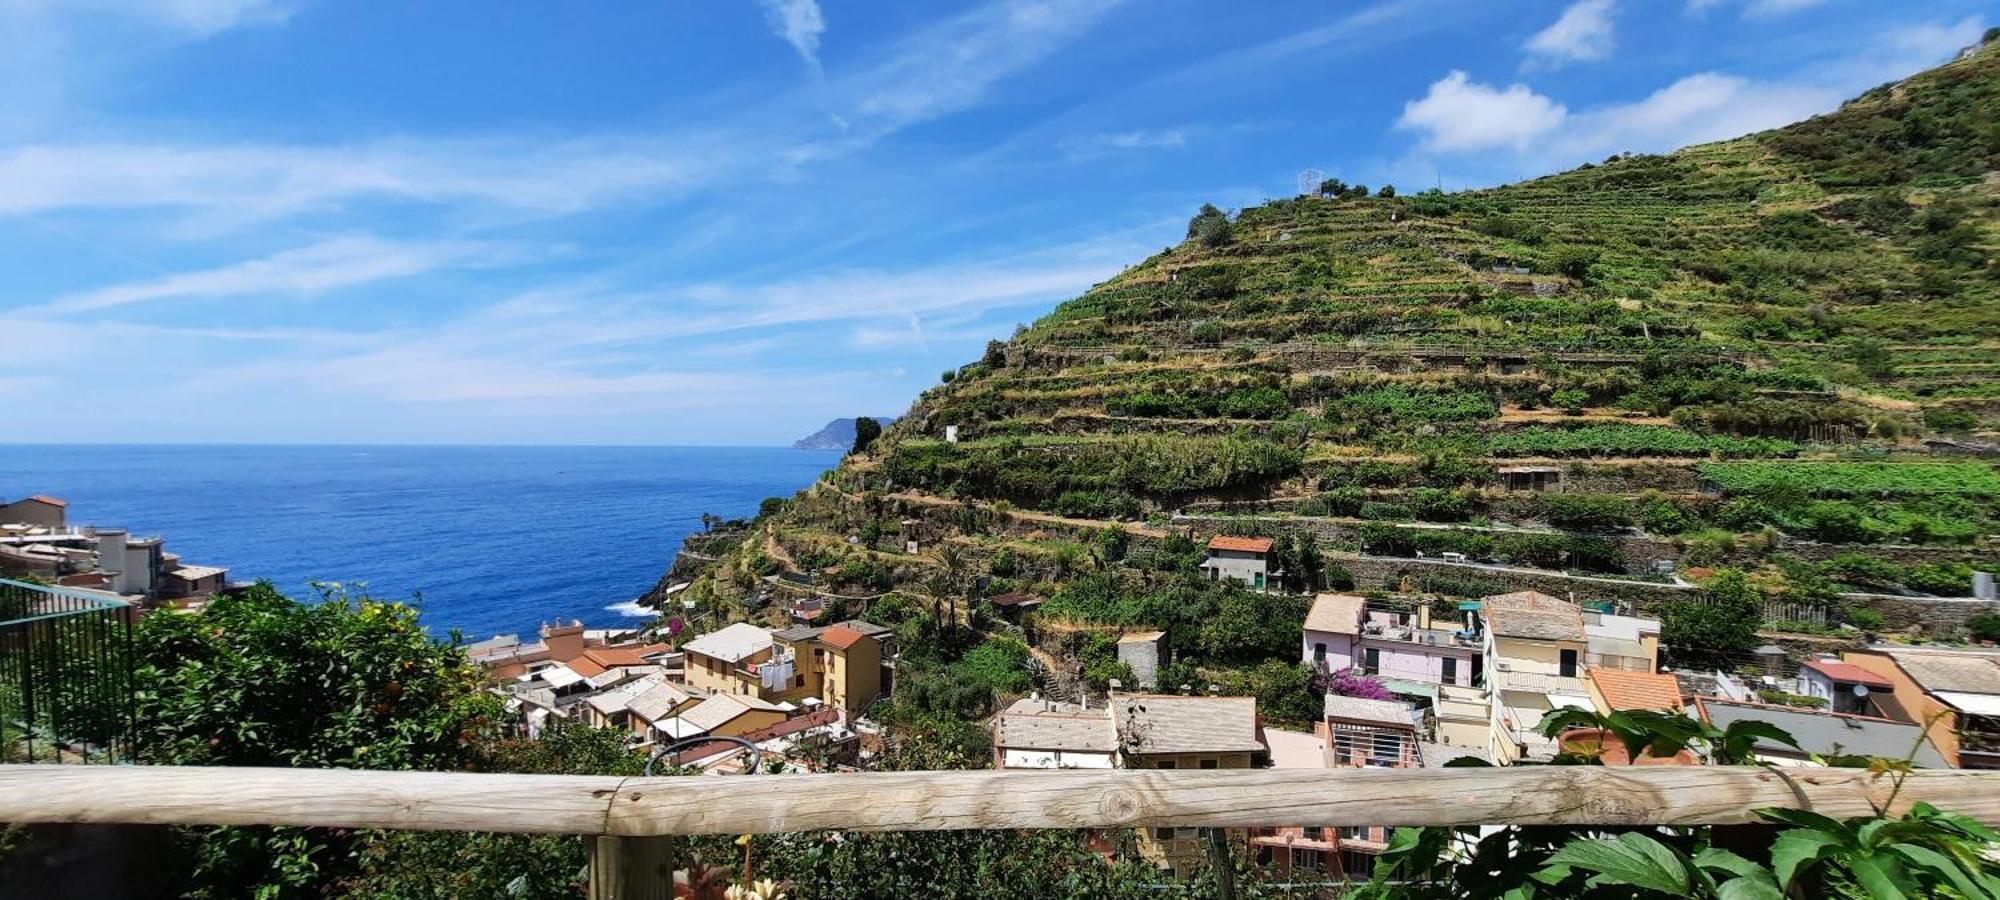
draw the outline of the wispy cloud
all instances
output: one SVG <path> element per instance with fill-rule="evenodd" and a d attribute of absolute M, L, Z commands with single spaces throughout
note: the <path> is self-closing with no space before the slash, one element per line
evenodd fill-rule
<path fill-rule="evenodd" d="M 146 281 L 118 284 L 61 297 L 38 310 L 45 313 L 76 313 L 165 300 L 233 297 L 270 294 L 309 295 L 377 281 L 408 277 L 443 267 L 479 260 L 488 264 L 510 254 L 503 248 L 477 242 L 455 241 L 408 244 L 391 243 L 368 237 L 337 238 L 257 259 L 206 270 L 178 273 Z"/>
<path fill-rule="evenodd" d="M 759 0 L 774 34 L 789 43 L 804 62 L 816 71 L 820 65 L 818 53 L 821 35 L 825 32 L 825 21 L 817 0 Z"/>
<path fill-rule="evenodd" d="M 52 16 L 62 14 L 116 17 L 171 29 L 195 37 L 207 37 L 233 28 L 282 23 L 292 15 L 295 4 L 281 0 L 0 0 L 0 12 L 22 15 Z"/>
<path fill-rule="evenodd" d="M 1062 139 L 1060 146 L 1072 160 L 1088 159 L 1116 152 L 1152 149 L 1175 149 L 1185 147 L 1188 141 L 1188 131 L 1182 127 L 1156 130 L 1143 129 L 1078 136 Z"/>
<path fill-rule="evenodd" d="M 1752 19 L 1772 19 L 1822 5 L 1826 0 L 1747 0 L 1743 4 L 1742 16 Z M 1686 10 L 1689 15 L 1703 15 L 1709 10 L 1733 1 L 1731 0 L 1688 0 Z"/>
<path fill-rule="evenodd" d="M 1558 66 L 1568 62 L 1597 61 L 1609 58 L 1615 46 L 1613 15 L 1615 10 L 1614 0 L 1579 0 L 1565 8 L 1556 21 L 1530 38 L 1523 47 L 1531 63 L 1548 66 Z"/>
<path fill-rule="evenodd" d="M 888 131 L 969 107 L 1000 81 L 1027 69 L 1078 38 L 1124 0 L 998 0 L 919 31 L 899 43 L 879 65 L 837 83 L 836 95 L 852 98 L 852 110 L 846 117 L 858 127 Z"/>

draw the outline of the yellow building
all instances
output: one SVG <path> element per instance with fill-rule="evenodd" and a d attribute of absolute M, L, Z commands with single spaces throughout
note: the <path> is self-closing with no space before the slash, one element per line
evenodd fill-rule
<path fill-rule="evenodd" d="M 1564 599 L 1532 590 L 1484 597 L 1480 602 L 1485 675 L 1491 714 L 1491 738 L 1487 750 L 1494 761 L 1503 765 L 1527 759 L 1545 759 L 1555 754 L 1556 744 L 1536 731 L 1543 716 L 1552 709 L 1568 706 L 1586 710 L 1607 708 L 1593 698 L 1592 686 L 1583 676 L 1591 669 L 1614 673 L 1653 673 L 1657 669 L 1659 621 L 1588 610 Z"/>
<path fill-rule="evenodd" d="M 882 690 L 883 641 L 892 633 L 886 628 L 856 619 L 825 627 L 801 626 L 775 631 L 740 622 L 685 644 L 687 685 L 714 694 L 754 698 L 773 703 L 801 703 L 810 699 L 855 713 L 874 701 Z"/>
<path fill-rule="evenodd" d="M 1150 695 L 1118 695 L 1111 699 L 1111 713 L 1115 724 L 1122 767 L 1140 769 L 1246 769 L 1260 765 L 1268 756 L 1254 698 Z M 1146 858 L 1186 876 L 1206 854 L 1200 829 L 1164 827 L 1142 830 L 1138 838 L 1138 851 Z M 1246 842 L 1247 833 L 1232 829 L 1228 838 L 1237 845 Z"/>

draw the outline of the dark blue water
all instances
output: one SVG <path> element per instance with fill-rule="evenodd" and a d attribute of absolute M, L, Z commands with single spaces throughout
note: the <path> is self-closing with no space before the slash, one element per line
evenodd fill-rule
<path fill-rule="evenodd" d="M 631 601 L 655 583 L 703 512 L 732 517 L 752 515 L 763 497 L 792 495 L 838 461 L 838 453 L 770 448 L 218 446 L 0 446 L 0 499 L 43 493 L 68 499 L 71 523 L 122 526 L 137 534 L 159 534 L 186 562 L 227 566 L 235 580 L 268 579 L 293 596 L 310 597 L 312 581 L 361 582 L 377 597 L 419 598 L 424 623 L 438 636 L 455 627 L 471 639 L 531 629 L 560 615 L 601 628 L 633 623 Z"/>

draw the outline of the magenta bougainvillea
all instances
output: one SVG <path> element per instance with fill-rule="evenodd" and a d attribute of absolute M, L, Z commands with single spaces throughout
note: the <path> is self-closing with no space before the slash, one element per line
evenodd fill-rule
<path fill-rule="evenodd" d="M 1329 694 L 1375 700 L 1386 700 L 1393 699 L 1393 695 L 1381 681 L 1352 669 L 1345 669 L 1328 674 L 1323 674 L 1320 678 L 1322 689 Z"/>

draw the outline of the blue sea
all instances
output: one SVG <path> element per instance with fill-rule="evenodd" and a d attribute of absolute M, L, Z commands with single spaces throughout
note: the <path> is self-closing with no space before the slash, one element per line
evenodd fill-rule
<path fill-rule="evenodd" d="M 361 583 L 375 596 L 418 600 L 424 622 L 437 637 L 459 628 L 469 641 L 512 631 L 528 636 L 543 621 L 577 617 L 593 628 L 629 625 L 646 613 L 631 603 L 663 575 L 683 537 L 699 528 L 704 511 L 730 518 L 753 515 L 763 497 L 792 495 L 839 461 L 838 452 L 766 448 L 48 445 L 0 445 L 0 499 L 45 493 L 68 500 L 71 523 L 127 527 L 135 534 L 160 535 L 185 562 L 229 567 L 235 580 L 268 580 L 297 597 L 311 597 L 311 582 Z"/>

